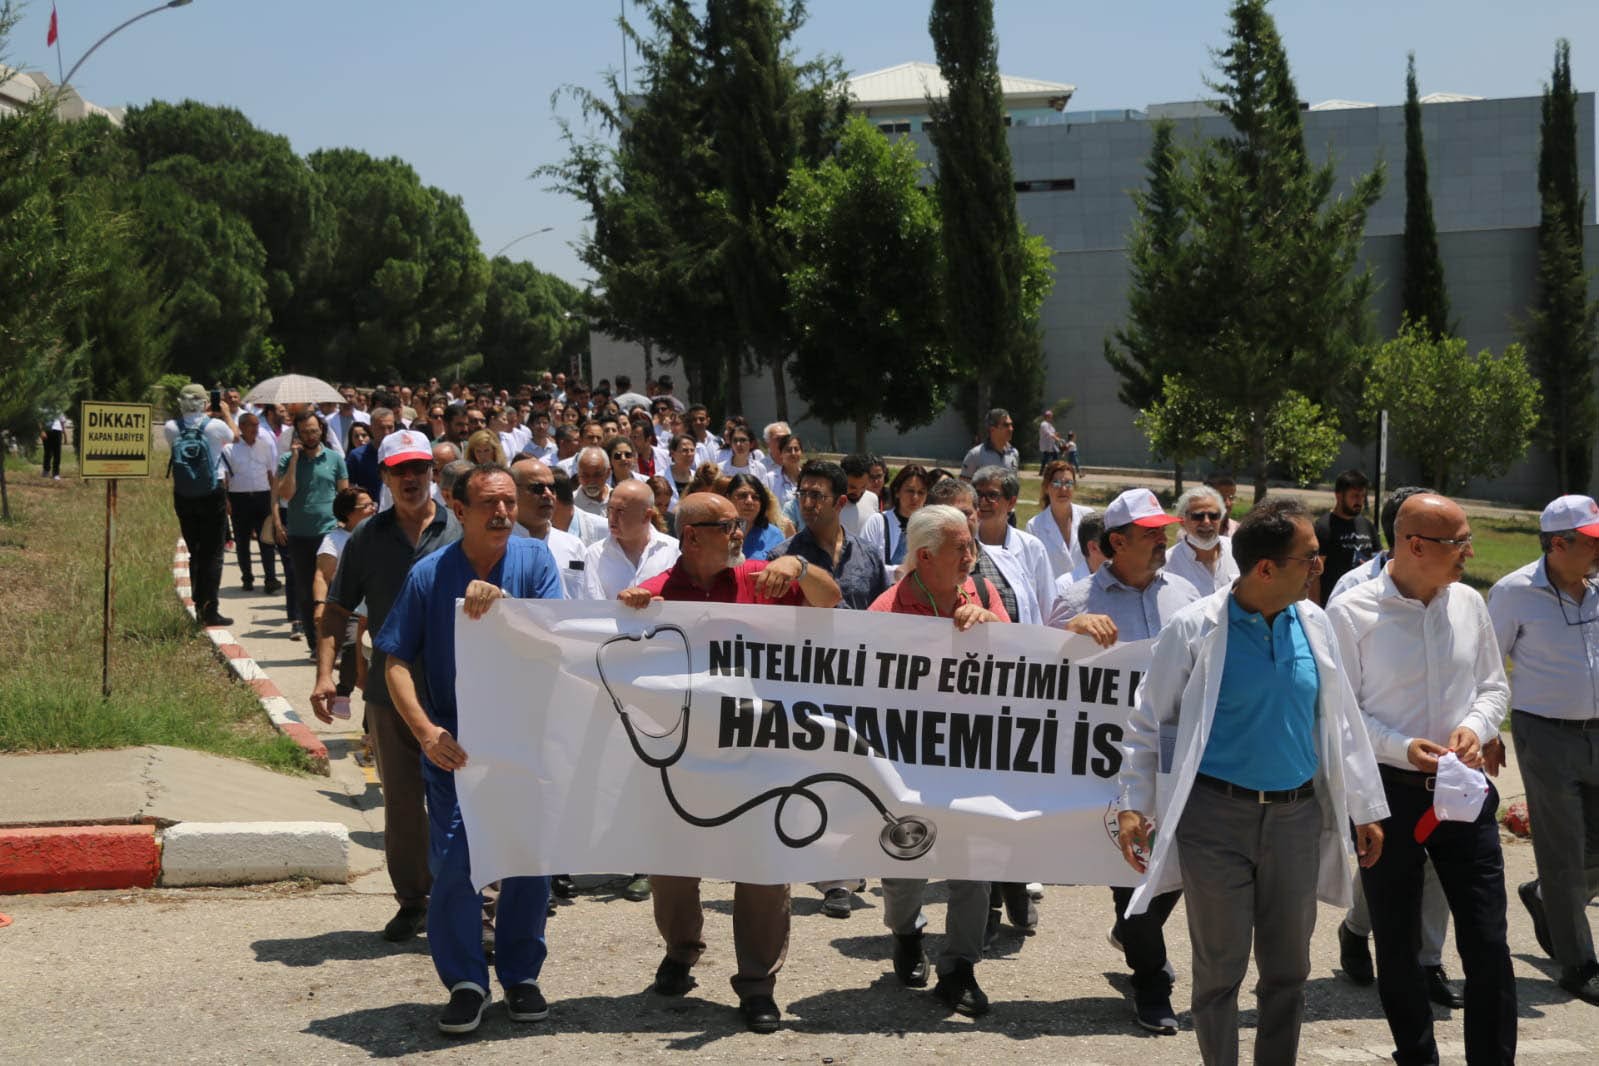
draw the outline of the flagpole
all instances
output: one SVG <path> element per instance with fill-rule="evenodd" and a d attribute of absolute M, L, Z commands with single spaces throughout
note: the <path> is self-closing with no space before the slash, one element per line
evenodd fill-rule
<path fill-rule="evenodd" d="M 58 61 L 58 85 L 64 84 L 65 78 L 62 72 L 63 68 L 62 48 L 60 39 L 57 12 L 55 4 L 53 2 L 50 27 L 57 53 Z"/>

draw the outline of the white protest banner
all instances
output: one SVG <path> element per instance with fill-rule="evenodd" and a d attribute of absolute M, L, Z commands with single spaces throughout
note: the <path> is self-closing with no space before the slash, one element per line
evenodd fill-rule
<path fill-rule="evenodd" d="M 866 876 L 933 877 L 1123 885 L 1136 883 L 1111 834 L 1122 731 L 1151 652 L 1148 641 L 1102 650 L 1085 638 L 1038 626 L 986 624 L 962 634 L 946 619 L 805 608 L 657 602 L 639 612 L 616 604 L 506 600 L 476 621 L 457 616 L 459 738 L 469 763 L 455 775 L 478 884 L 514 875 L 651 872 L 772 883 Z"/>

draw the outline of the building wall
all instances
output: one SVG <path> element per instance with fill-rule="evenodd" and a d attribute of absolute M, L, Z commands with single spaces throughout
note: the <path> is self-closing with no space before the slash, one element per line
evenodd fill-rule
<path fill-rule="evenodd" d="M 1009 135 L 1017 181 L 1075 180 L 1072 191 L 1019 193 L 1018 208 L 1025 223 L 1055 249 L 1056 285 L 1042 312 L 1046 366 L 1046 403 L 1069 397 L 1074 407 L 1059 427 L 1077 429 L 1085 462 L 1094 465 L 1154 465 L 1130 412 L 1115 399 L 1119 381 L 1102 356 L 1105 338 L 1125 321 L 1127 273 L 1125 238 L 1135 216 L 1128 192 L 1143 185 L 1152 125 L 1137 120 L 1011 128 Z M 1454 314 L 1471 349 L 1501 349 L 1517 339 L 1516 325 L 1535 297 L 1539 99 L 1525 98 L 1425 105 L 1423 116 L 1440 249 Z M 1369 216 L 1364 256 L 1379 284 L 1372 308 L 1379 335 L 1390 335 L 1398 328 L 1404 204 L 1402 107 L 1305 112 L 1305 129 L 1312 152 L 1336 160 L 1340 190 L 1381 161 L 1388 165 L 1385 192 Z M 957 415 L 948 413 L 933 424 L 901 435 L 891 426 L 874 427 L 868 443 L 879 452 L 955 458 L 969 446 L 972 437 Z M 1539 502 L 1551 496 L 1550 463 L 1536 455 L 1493 484 L 1470 486 L 1474 495 Z M 1591 208 L 1595 203 L 1595 95 L 1582 93 L 1579 102 L 1579 171 Z M 744 408 L 752 423 L 769 421 L 775 405 L 769 380 L 762 374 L 745 378 Z M 1220 136 L 1229 129 L 1224 119 L 1208 118 L 1179 121 L 1179 137 Z M 1586 243 L 1590 267 L 1599 270 L 1599 229 L 1590 217 Z M 826 429 L 801 422 L 799 430 L 809 443 L 826 441 Z M 1364 454 L 1348 448 L 1340 463 L 1373 462 L 1370 446 Z M 924 160 L 934 156 L 924 134 L 911 136 Z M 1414 469 L 1391 453 L 1391 470 L 1414 478 Z M 803 399 L 791 393 L 790 410 L 804 410 Z"/>

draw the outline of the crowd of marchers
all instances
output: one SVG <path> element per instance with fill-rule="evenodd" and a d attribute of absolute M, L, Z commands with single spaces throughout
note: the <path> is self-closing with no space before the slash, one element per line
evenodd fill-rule
<path fill-rule="evenodd" d="M 385 850 L 399 908 L 382 935 L 399 942 L 424 932 L 448 1000 L 437 1023 L 448 1034 L 473 1032 L 491 998 L 491 961 L 512 1020 L 536 1022 L 550 1010 L 539 981 L 553 899 L 576 891 L 569 876 L 515 877 L 477 891 L 453 776 L 471 758 L 456 738 L 454 605 L 478 619 L 501 597 L 611 600 L 638 609 L 657 599 L 882 611 L 946 618 L 954 625 L 1041 624 L 1104 644 L 1152 639 L 1152 661 L 1124 736 L 1118 837 L 1141 885 L 1110 891 L 1104 927 L 1131 970 L 1132 1021 L 1153 1034 L 1179 1032 L 1163 926 L 1182 901 L 1192 944 L 1189 999 L 1199 1059 L 1210 1065 L 1238 1059 L 1238 996 L 1252 950 L 1258 973 L 1255 1061 L 1295 1062 L 1318 900 L 1348 909 L 1336 932 L 1345 977 L 1376 988 L 1400 1064 L 1438 1062 L 1432 1007 L 1464 1009 L 1467 1062 L 1512 1063 L 1518 1022 L 1493 778 L 1508 757 L 1500 732 L 1508 722 L 1532 814 L 1538 878 L 1517 889 L 1566 992 L 1599 1005 L 1599 972 L 1586 910 L 1599 885 L 1599 505 L 1586 496 L 1560 496 L 1540 516 L 1540 554 L 1481 595 L 1459 582 L 1473 554 L 1470 520 L 1453 500 L 1420 488 L 1395 489 L 1368 519 L 1368 481 L 1356 470 L 1338 476 L 1333 510 L 1317 517 L 1291 496 L 1269 496 L 1234 520 L 1234 481 L 1219 476 L 1180 495 L 1169 513 L 1149 489 L 1124 490 L 1099 513 L 1073 499 L 1082 470 L 1076 436 L 1040 419 L 1041 499 L 1025 529 L 1015 521 L 1021 486 L 1012 414 L 996 408 L 956 472 L 858 454 L 819 460 L 784 422 L 760 429 L 678 398 L 664 375 L 636 393 L 625 375 L 595 387 L 551 374 L 514 392 L 439 385 L 341 390 L 342 404 L 248 408 L 234 391 L 187 386 L 166 432 L 198 614 L 217 626 L 223 553 L 235 546 L 244 588 L 253 588 L 255 555 L 268 593 L 283 592 L 290 631 L 317 661 L 312 707 L 322 721 L 349 715 L 357 689 L 385 795 Z M 881 890 L 895 976 L 964 1015 L 989 1012 L 975 967 L 1006 921 L 1025 934 L 1036 930 L 1043 885 L 952 881 L 937 958 L 924 951 L 924 880 L 885 878 Z M 790 885 L 735 886 L 733 990 L 748 1028 L 769 1033 L 781 1025 L 774 987 L 789 944 Z M 661 996 L 685 995 L 704 947 L 698 879 L 633 873 L 624 895 L 651 901 L 664 948 L 653 985 Z M 815 882 L 825 915 L 848 919 L 863 881 Z M 1437 815 L 1438 776 L 1473 782 L 1478 802 Z M 1450 982 L 1440 952 L 1453 921 L 1464 986 Z"/>

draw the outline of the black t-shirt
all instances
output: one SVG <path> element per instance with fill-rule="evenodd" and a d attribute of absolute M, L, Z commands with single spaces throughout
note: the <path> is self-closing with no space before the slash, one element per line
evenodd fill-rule
<path fill-rule="evenodd" d="M 1341 577 L 1356 566 L 1374 557 L 1378 551 L 1377 528 L 1364 514 L 1345 519 L 1329 511 L 1316 521 L 1314 527 L 1325 563 L 1321 577 L 1320 600 L 1323 604 Z"/>

